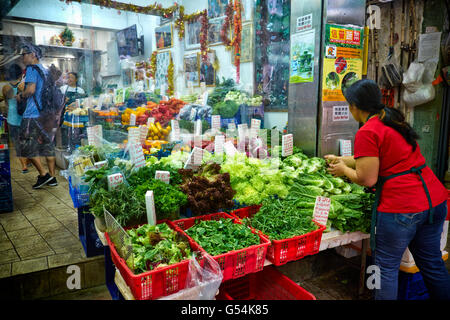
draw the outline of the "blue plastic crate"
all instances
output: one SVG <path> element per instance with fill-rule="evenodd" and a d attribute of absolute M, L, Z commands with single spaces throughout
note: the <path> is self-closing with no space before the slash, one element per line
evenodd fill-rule
<path fill-rule="evenodd" d="M 251 125 L 251 119 L 257 119 L 261 120 L 261 128 L 264 128 L 264 105 L 258 106 L 253 106 L 241 105 L 240 107 L 241 123 L 247 123 L 248 127 L 252 126 Z"/>
<path fill-rule="evenodd" d="M 78 208 L 78 220 L 79 238 L 83 246 L 85 253 L 87 257 L 91 257 L 105 254 L 104 251 L 103 245 L 101 241 L 98 236 L 94 223 L 94 216 L 89 212 L 89 208 L 87 206 Z"/>
<path fill-rule="evenodd" d="M 5 213 L 12 212 L 14 209 L 13 201 L 12 196 L 10 198 L 6 199 L 0 199 L 0 213 Z"/>
<path fill-rule="evenodd" d="M 69 177 L 69 192 L 71 196 L 73 202 L 74 208 L 80 208 L 89 204 L 89 198 L 88 187 L 87 185 L 83 185 L 76 187 L 73 186 L 71 182 L 71 177 Z"/>
<path fill-rule="evenodd" d="M 429 299 L 429 295 L 422 276 L 420 272 L 415 273 L 413 274 L 400 271 L 398 279 L 398 300 L 425 300 Z"/>
<path fill-rule="evenodd" d="M 117 286 L 114 280 L 115 278 L 115 270 L 116 270 L 111 258 L 111 255 L 109 246 L 104 246 L 105 269 L 105 283 L 109 291 L 112 298 L 112 300 L 124 300 L 124 299 Z"/>

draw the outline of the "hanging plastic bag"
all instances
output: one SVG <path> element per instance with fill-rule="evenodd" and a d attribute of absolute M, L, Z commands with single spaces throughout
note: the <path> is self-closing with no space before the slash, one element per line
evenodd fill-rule
<path fill-rule="evenodd" d="M 219 264 L 211 256 L 206 253 L 202 253 L 203 267 L 202 267 L 195 258 L 190 259 L 189 270 L 186 281 L 186 288 L 172 295 L 161 298 L 160 300 L 213 300 L 217 293 L 223 279 L 223 275 Z"/>
<path fill-rule="evenodd" d="M 403 84 L 408 91 L 413 92 L 417 91 L 422 85 L 422 81 L 424 70 L 425 72 L 425 67 L 422 63 L 416 62 L 412 62 L 409 67 L 407 71 L 404 75 Z"/>
<path fill-rule="evenodd" d="M 434 100 L 435 96 L 435 89 L 433 85 L 431 84 L 423 84 L 417 91 L 413 92 L 411 92 L 407 90 L 404 91 L 403 98 L 404 102 L 406 103 L 408 107 L 414 107 L 428 102 Z"/>

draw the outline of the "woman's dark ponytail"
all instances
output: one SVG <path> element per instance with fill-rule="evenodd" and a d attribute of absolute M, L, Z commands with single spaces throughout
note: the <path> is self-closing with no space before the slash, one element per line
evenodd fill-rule
<path fill-rule="evenodd" d="M 410 124 L 405 121 L 405 117 L 402 112 L 394 108 L 384 107 L 379 117 L 382 122 L 387 126 L 391 127 L 400 133 L 405 139 L 413 148 L 413 151 L 415 151 L 417 144 L 416 139 L 417 141 L 420 137 L 410 125 Z"/>
<path fill-rule="evenodd" d="M 344 95 L 348 103 L 354 105 L 359 109 L 367 112 L 371 115 L 379 114 L 379 118 L 385 125 L 390 127 L 399 132 L 412 147 L 414 152 L 416 150 L 417 144 L 416 140 L 420 138 L 413 128 L 405 121 L 405 117 L 401 111 L 397 109 L 384 106 L 381 102 L 381 92 L 376 82 L 368 79 L 363 79 L 357 81 L 343 92 Z"/>

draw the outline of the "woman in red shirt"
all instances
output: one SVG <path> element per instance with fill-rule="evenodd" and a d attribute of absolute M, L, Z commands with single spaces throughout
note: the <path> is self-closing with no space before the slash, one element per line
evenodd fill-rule
<path fill-rule="evenodd" d="M 447 191 L 429 167 L 425 166 L 425 160 L 416 141 L 420 137 L 406 121 L 402 113 L 396 109 L 384 107 L 381 102 L 381 93 L 377 84 L 371 80 L 366 79 L 358 81 L 344 91 L 344 95 L 349 105 L 350 112 L 356 121 L 364 124 L 355 135 L 354 156 L 350 157 L 325 156 L 329 164 L 329 172 L 336 176 L 345 176 L 355 183 L 368 187 L 376 186 L 377 194 L 372 215 L 371 245 L 375 263 L 380 269 L 380 288 L 376 288 L 375 299 L 397 300 L 398 282 L 398 273 L 402 256 L 406 248 L 410 249 L 416 263 L 422 274 L 431 298 L 440 299 L 450 299 L 450 277 L 443 261 L 440 246 L 440 239 L 447 212 Z"/>

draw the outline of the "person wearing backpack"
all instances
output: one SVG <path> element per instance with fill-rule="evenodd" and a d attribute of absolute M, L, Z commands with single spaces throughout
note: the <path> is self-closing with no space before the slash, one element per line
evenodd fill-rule
<path fill-rule="evenodd" d="M 16 96 L 17 101 L 19 104 L 25 100 L 27 105 L 23 112 L 19 139 L 21 156 L 29 158 L 39 173 L 36 184 L 33 185 L 33 189 L 39 189 L 46 185 L 54 186 L 58 185 L 55 176 L 55 167 L 56 161 L 54 144 L 51 138 L 46 133 L 45 129 L 40 121 L 42 109 L 42 96 L 45 79 L 47 75 L 47 71 L 38 60 L 43 56 L 40 48 L 31 44 L 25 44 L 22 48 L 21 53 L 23 61 L 26 66 L 25 86 L 25 90 Z M 41 162 L 40 157 L 45 157 L 49 172 L 45 170 Z"/>

